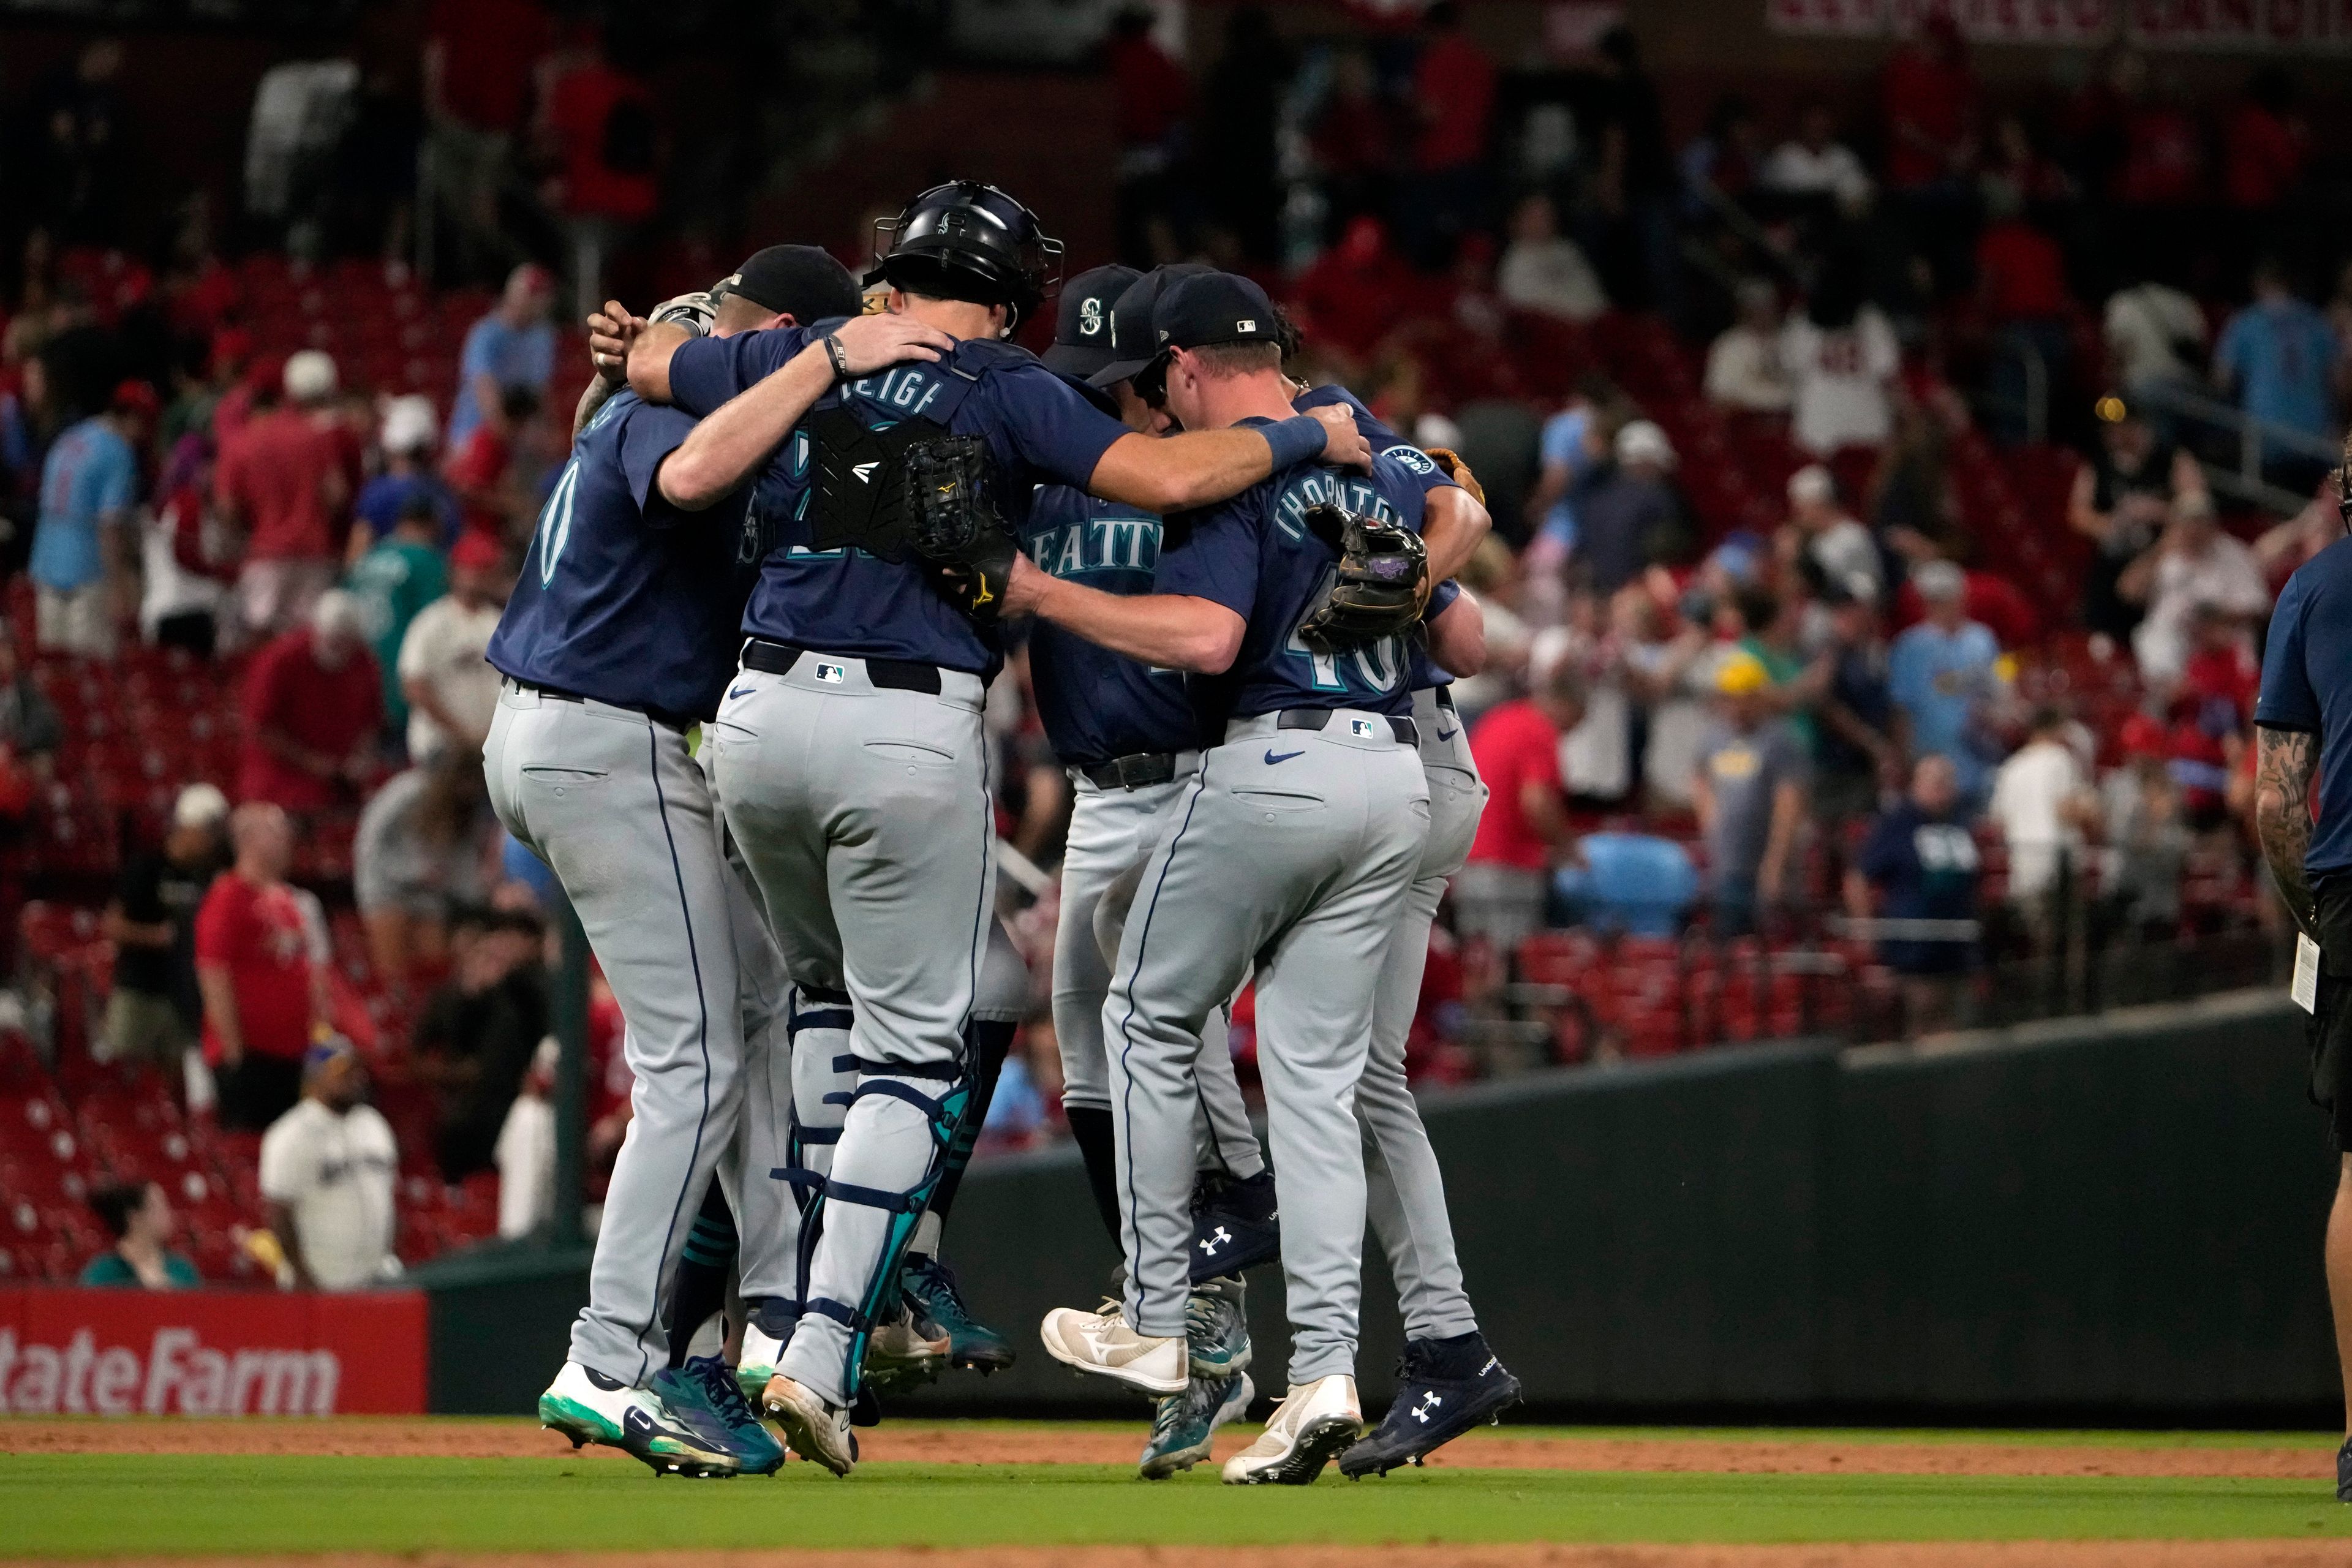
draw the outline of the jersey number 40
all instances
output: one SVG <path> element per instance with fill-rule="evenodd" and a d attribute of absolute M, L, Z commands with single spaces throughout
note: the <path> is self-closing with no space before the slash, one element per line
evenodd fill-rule
<path fill-rule="evenodd" d="M 1393 691 L 1406 672 L 1406 652 L 1402 637 L 1385 637 L 1354 648 L 1336 653 L 1316 652 L 1305 644 L 1297 628 L 1328 600 L 1336 584 L 1337 567 L 1328 568 L 1299 622 L 1291 628 L 1285 644 L 1285 652 L 1307 663 L 1312 689 L 1319 692 L 1364 691 L 1378 695 Z"/>

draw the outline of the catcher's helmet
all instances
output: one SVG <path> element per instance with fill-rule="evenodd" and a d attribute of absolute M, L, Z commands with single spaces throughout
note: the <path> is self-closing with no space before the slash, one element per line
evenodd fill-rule
<path fill-rule="evenodd" d="M 916 196 L 895 218 L 876 221 L 876 262 L 863 280 L 868 287 L 880 280 L 927 296 L 1009 306 L 1014 324 L 1028 318 L 1060 286 L 1063 247 L 1045 233 L 1034 213 L 996 186 L 962 180 L 935 186 Z"/>

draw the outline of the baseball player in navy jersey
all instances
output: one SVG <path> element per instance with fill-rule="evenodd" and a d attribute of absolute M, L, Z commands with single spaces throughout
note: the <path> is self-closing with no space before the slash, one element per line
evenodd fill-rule
<path fill-rule="evenodd" d="M 732 409 L 778 449 L 754 495 L 747 539 L 761 567 L 744 616 L 741 667 L 707 731 L 720 799 L 796 983 L 847 994 L 856 1082 L 827 1175 L 792 1178 L 814 1191 L 803 1311 L 762 1398 L 796 1451 L 845 1476 L 856 1462 L 849 1421 L 864 1353 L 971 1103 L 971 1019 L 993 895 L 992 823 L 981 721 L 982 697 L 1001 659 L 991 600 L 952 595 L 936 574 L 896 548 L 875 497 L 894 494 L 908 441 L 947 433 L 982 442 L 1016 527 L 1037 483 L 1066 483 L 1155 512 L 1208 504 L 1312 457 L 1369 458 L 1353 423 L 1335 413 L 1153 440 L 1131 432 L 1002 337 L 1043 301 L 1059 255 L 1027 210 L 994 188 L 965 183 L 924 192 L 893 223 L 875 276 L 891 286 L 890 308 L 954 339 L 948 353 L 845 381 L 805 417 L 777 418 L 772 379 L 811 345 L 834 353 L 835 326 L 704 340 L 650 326 L 628 348 L 629 380 L 640 395 L 723 418 Z"/>
<path fill-rule="evenodd" d="M 1361 1430 L 1353 1372 L 1366 1204 L 1360 1133 L 1350 1108 L 1371 1031 L 1377 973 L 1428 834 L 1429 808 L 1401 637 L 1337 652 L 1314 652 L 1300 632 L 1334 582 L 1334 552 L 1310 527 L 1309 508 L 1330 505 L 1417 531 L 1424 510 L 1421 479 L 1396 458 L 1377 457 L 1368 478 L 1315 460 L 1286 467 L 1227 503 L 1201 510 L 1171 528 L 1152 595 L 1120 599 L 1016 563 L 1007 603 L 1136 658 L 1196 671 L 1204 738 L 1217 737 L 1149 862 L 1126 926 L 1105 1015 L 1129 1280 L 1121 1314 L 1050 1313 L 1041 1333 L 1055 1359 L 1162 1395 L 1184 1386 L 1192 1079 L 1202 1022 L 1256 969 L 1263 1070 L 1276 1171 L 1292 1173 L 1283 1216 L 1283 1258 L 1294 1342 L 1288 1394 L 1263 1438 L 1226 1465 L 1227 1481 L 1308 1480 Z M 1278 323 L 1265 293 L 1244 279 L 1214 273 L 1172 283 L 1154 310 L 1168 407 L 1189 432 L 1291 416 Z"/>
<path fill-rule="evenodd" d="M 715 1359 L 673 1367 L 659 1309 L 714 1170 L 738 1136 L 747 1028 L 743 952 L 758 963 L 766 944 L 741 883 L 724 866 L 718 811 L 686 731 L 717 707 L 744 587 L 732 560 L 745 481 L 767 458 L 726 417 L 702 422 L 619 392 L 593 412 L 544 507 L 522 575 L 488 651 L 507 680 L 484 753 L 490 801 L 507 828 L 551 866 L 573 905 L 623 1013 L 635 1113 L 613 1174 L 591 1278 L 591 1300 L 574 1327 L 570 1359 L 541 1400 L 541 1418 L 575 1439 L 617 1445 L 661 1469 L 701 1475 L 774 1468 L 782 1457 Z M 836 310 L 855 294 L 848 276 L 821 252 L 775 248 L 753 258 L 716 304 L 713 331 L 724 335 Z M 803 408 L 834 382 L 841 360 L 854 373 L 946 346 L 944 338 L 915 322 L 875 321 L 802 360 L 778 379 Z M 745 1193 L 747 1231 L 789 1236 L 790 1208 Z M 748 1026 L 762 1039 L 773 999 L 753 977 Z"/>

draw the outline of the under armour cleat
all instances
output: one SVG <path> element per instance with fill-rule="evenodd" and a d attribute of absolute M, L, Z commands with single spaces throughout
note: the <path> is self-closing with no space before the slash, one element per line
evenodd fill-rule
<path fill-rule="evenodd" d="M 1237 1275 L 1280 1257 L 1280 1237 L 1276 1187 L 1272 1172 L 1261 1172 L 1257 1176 L 1228 1182 L 1207 1195 L 1193 1212 L 1194 1233 L 1190 1256 L 1190 1277 L 1194 1284 L 1223 1275 Z"/>
<path fill-rule="evenodd" d="M 935 1258 L 909 1253 L 900 1275 L 900 1290 L 922 1331 L 934 1337 L 943 1333 L 950 1342 L 949 1362 L 951 1366 L 979 1371 L 984 1374 L 1013 1365 L 1015 1351 L 1006 1337 L 975 1320 L 963 1300 L 953 1270 Z"/>
<path fill-rule="evenodd" d="M 1183 1393 L 1160 1400 L 1150 1436 L 1139 1461 L 1140 1475 L 1149 1479 L 1163 1479 L 1210 1458 L 1214 1432 L 1242 1415 L 1255 1396 L 1255 1387 L 1246 1374 L 1238 1372 L 1220 1379 L 1192 1378 Z"/>
<path fill-rule="evenodd" d="M 1410 1340 L 1400 1361 L 1398 1392 L 1380 1426 L 1340 1457 L 1341 1474 L 1356 1479 L 1421 1462 L 1425 1456 L 1478 1425 L 1494 1423 L 1504 1410 L 1519 1402 L 1522 1386 L 1492 1352 L 1481 1334 L 1475 1331 L 1445 1340 Z"/>
<path fill-rule="evenodd" d="M 1195 1379 L 1221 1380 L 1249 1368 L 1254 1354 L 1244 1309 L 1244 1282 L 1238 1275 L 1197 1283 L 1187 1301 L 1186 1317 L 1190 1374 Z"/>
<path fill-rule="evenodd" d="M 655 1375 L 650 1387 L 684 1425 L 734 1454 L 743 1473 L 769 1475 L 785 1463 L 786 1450 L 763 1426 L 740 1391 L 733 1370 L 719 1356 L 688 1358 L 679 1368 L 666 1368 Z"/>
<path fill-rule="evenodd" d="M 569 1361 L 540 1398 L 538 1411 L 542 1425 L 569 1437 L 575 1448 L 591 1443 L 617 1448 L 636 1458 L 656 1472 L 697 1479 L 726 1479 L 740 1473 L 740 1460 L 726 1443 L 691 1425 L 651 1390 L 635 1387 Z"/>
<path fill-rule="evenodd" d="M 1289 1390 L 1259 1439 L 1224 1464 L 1222 1479 L 1228 1484 L 1311 1484 L 1331 1458 L 1356 1440 L 1362 1428 L 1360 1408 L 1352 1377 L 1336 1373 Z"/>

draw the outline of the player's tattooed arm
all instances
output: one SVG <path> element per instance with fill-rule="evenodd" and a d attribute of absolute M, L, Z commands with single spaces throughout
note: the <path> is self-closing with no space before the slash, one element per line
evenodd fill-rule
<path fill-rule="evenodd" d="M 2310 731 L 2258 726 L 2254 814 L 2256 833 L 2266 859 L 2288 909 L 2301 929 L 2307 933 L 2314 930 L 2313 901 L 2304 863 L 2312 835 L 2310 792 L 2316 767 L 2318 737 Z"/>
<path fill-rule="evenodd" d="M 614 393 L 627 385 L 626 353 L 633 339 L 646 324 L 644 319 L 633 315 L 616 300 L 608 300 L 604 308 L 585 318 L 593 375 L 576 405 L 572 433 L 575 438 Z"/>

